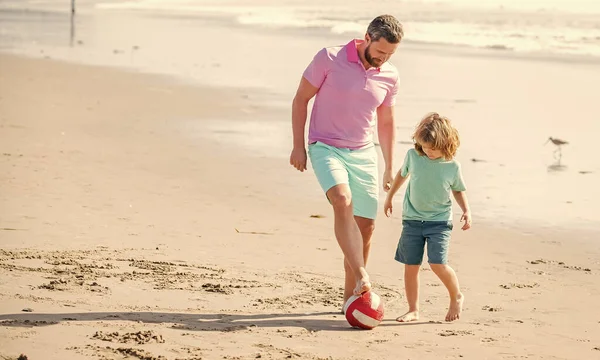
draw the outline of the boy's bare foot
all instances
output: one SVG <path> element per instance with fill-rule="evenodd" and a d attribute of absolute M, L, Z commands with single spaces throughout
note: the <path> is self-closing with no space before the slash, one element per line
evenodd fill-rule
<path fill-rule="evenodd" d="M 464 297 L 462 293 L 459 293 L 459 294 L 456 299 L 457 300 L 451 300 L 450 303 L 449 309 L 445 319 L 447 321 L 453 321 L 459 319 L 461 314 L 464 301 Z"/>
<path fill-rule="evenodd" d="M 410 311 L 402 315 L 396 319 L 396 321 L 401 322 L 409 322 L 418 321 L 419 319 L 419 312 L 417 311 Z"/>
<path fill-rule="evenodd" d="M 368 277 L 366 277 L 356 282 L 357 283 L 356 287 L 353 292 L 353 294 L 358 296 L 371 290 L 371 284 Z"/>

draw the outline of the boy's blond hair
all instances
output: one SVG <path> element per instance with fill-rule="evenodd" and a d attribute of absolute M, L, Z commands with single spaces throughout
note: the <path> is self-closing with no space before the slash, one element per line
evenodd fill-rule
<path fill-rule="evenodd" d="M 460 144 L 459 132 L 453 127 L 451 121 L 446 117 L 441 116 L 437 113 L 433 112 L 426 115 L 421 121 L 414 132 L 413 139 L 415 143 L 415 148 L 419 155 L 426 155 L 423 151 L 422 144 L 429 144 L 433 149 L 441 151 L 445 159 L 449 160 L 453 159 Z"/>

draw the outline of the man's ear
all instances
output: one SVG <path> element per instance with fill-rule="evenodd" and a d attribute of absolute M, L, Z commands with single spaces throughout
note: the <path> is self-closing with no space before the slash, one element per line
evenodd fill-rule
<path fill-rule="evenodd" d="M 370 43 L 371 39 L 369 34 L 367 33 L 365 33 L 365 41 L 368 43 L 366 44 Z"/>

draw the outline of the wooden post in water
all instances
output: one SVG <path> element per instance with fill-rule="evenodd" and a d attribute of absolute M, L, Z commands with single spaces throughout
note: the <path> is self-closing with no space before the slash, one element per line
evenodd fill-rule
<path fill-rule="evenodd" d="M 71 7 L 70 26 L 70 45 L 72 48 L 73 44 L 75 35 L 75 25 L 74 21 L 75 15 L 75 0 L 71 0 Z"/>

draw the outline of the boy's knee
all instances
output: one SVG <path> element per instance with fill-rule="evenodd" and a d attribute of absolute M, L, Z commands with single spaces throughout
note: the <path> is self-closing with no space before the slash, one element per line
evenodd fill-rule
<path fill-rule="evenodd" d="M 444 263 L 429 263 L 431 270 L 435 273 L 447 271 L 448 267 L 448 265 Z"/>
<path fill-rule="evenodd" d="M 421 265 L 419 264 L 416 265 L 412 264 L 405 264 L 405 272 L 408 273 L 414 273 L 418 274 L 420 270 Z"/>

